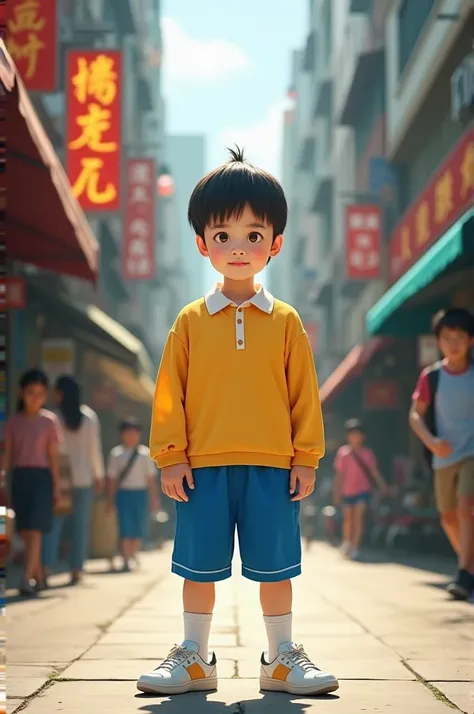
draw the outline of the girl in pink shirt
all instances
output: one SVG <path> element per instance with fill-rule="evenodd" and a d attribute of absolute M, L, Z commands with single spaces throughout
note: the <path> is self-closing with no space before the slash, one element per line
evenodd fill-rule
<path fill-rule="evenodd" d="M 350 419 L 346 424 L 347 443 L 338 450 L 334 464 L 336 474 L 334 485 L 334 499 L 335 505 L 343 504 L 343 535 L 342 552 L 353 559 L 357 559 L 364 528 L 365 515 L 372 489 L 372 480 L 376 482 L 382 493 L 386 495 L 388 491 L 387 487 L 378 469 L 376 458 L 374 452 L 364 445 L 365 435 L 363 427 L 360 421 L 356 419 Z"/>
<path fill-rule="evenodd" d="M 41 581 L 41 550 L 43 533 L 48 533 L 52 526 L 53 504 L 59 497 L 59 467 L 57 451 L 61 439 L 61 431 L 57 416 L 43 408 L 48 395 L 48 378 L 41 370 L 32 369 L 25 373 L 20 382 L 20 395 L 17 413 L 7 420 L 5 430 L 5 445 L 3 469 L 5 473 L 11 472 L 11 489 L 12 505 L 15 512 L 16 526 L 24 542 L 25 550 L 25 572 L 20 592 L 25 595 L 31 595 L 36 592 Z"/>

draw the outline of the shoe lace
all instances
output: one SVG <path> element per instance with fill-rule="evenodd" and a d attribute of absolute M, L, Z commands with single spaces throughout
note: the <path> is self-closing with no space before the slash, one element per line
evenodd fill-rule
<path fill-rule="evenodd" d="M 170 671 L 174 669 L 188 658 L 190 651 L 179 645 L 174 645 L 167 657 L 163 661 L 156 669 L 164 669 Z"/>
<path fill-rule="evenodd" d="M 289 660 L 294 664 L 299 667 L 306 672 L 312 670 L 319 670 L 311 661 L 305 651 L 302 645 L 296 645 L 287 653 L 285 653 Z"/>

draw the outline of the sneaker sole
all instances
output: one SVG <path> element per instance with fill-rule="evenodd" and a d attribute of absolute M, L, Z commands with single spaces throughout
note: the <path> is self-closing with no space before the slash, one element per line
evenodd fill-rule
<path fill-rule="evenodd" d="M 459 600 L 469 600 L 470 596 L 469 592 L 463 588 L 459 587 L 458 585 L 453 583 L 447 586 L 446 590 L 454 599 Z"/>
<path fill-rule="evenodd" d="M 301 696 L 310 695 L 321 695 L 328 694 L 335 691 L 339 688 L 339 682 L 335 679 L 317 685 L 305 686 L 292 685 L 282 681 L 264 677 L 260 677 L 260 690 L 282 692 Z"/>
<path fill-rule="evenodd" d="M 176 695 L 196 691 L 213 691 L 217 690 L 218 681 L 216 676 L 204 679 L 194 680 L 184 684 L 168 686 L 161 686 L 157 683 L 154 683 L 141 680 L 137 681 L 137 689 L 143 693 L 167 695 Z"/>

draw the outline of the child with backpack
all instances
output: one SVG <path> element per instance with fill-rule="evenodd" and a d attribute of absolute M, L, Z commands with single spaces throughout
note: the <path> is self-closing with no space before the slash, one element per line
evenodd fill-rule
<path fill-rule="evenodd" d="M 458 558 L 459 569 L 456 579 L 447 586 L 448 591 L 454 598 L 465 600 L 470 598 L 474 590 L 474 366 L 471 359 L 471 349 L 474 343 L 474 317 L 468 310 L 461 308 L 452 308 L 438 312 L 433 321 L 433 327 L 443 360 L 423 370 L 418 380 L 412 399 L 409 423 L 428 451 L 430 463 L 433 469 L 436 501 L 441 517 L 441 524 Z"/>

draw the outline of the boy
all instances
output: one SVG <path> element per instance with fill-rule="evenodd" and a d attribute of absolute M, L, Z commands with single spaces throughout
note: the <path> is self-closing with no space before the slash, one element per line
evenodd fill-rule
<path fill-rule="evenodd" d="M 273 175 L 247 164 L 238 148 L 229 161 L 200 180 L 190 198 L 189 213 L 199 251 L 224 278 L 207 295 L 184 308 L 170 333 L 158 373 L 151 431 L 151 454 L 161 469 L 162 490 L 177 502 L 177 523 L 171 570 L 184 578 L 184 640 L 155 671 L 141 676 L 138 682 L 138 690 L 166 694 L 217 688 L 216 657 L 208 652 L 208 642 L 215 596 L 215 582 L 230 577 L 235 527 L 238 531 L 243 576 L 260 583 L 260 596 L 268 637 L 268 651 L 262 654 L 260 688 L 299 694 L 322 694 L 338 689 L 336 677 L 318 670 L 303 650 L 291 641 L 291 579 L 301 573 L 301 546 L 298 522 L 299 501 L 313 493 L 316 467 L 324 452 L 324 436 L 317 380 L 310 344 L 297 312 L 254 283 L 255 276 L 281 251 L 288 207 L 283 190 Z"/>
<path fill-rule="evenodd" d="M 120 423 L 119 428 L 121 445 L 113 448 L 108 459 L 107 472 L 107 491 L 110 509 L 116 503 L 119 524 L 120 548 L 123 559 L 123 571 L 129 573 L 132 560 L 136 561 L 146 529 L 148 511 L 157 512 L 159 505 L 156 480 L 157 471 L 154 463 L 150 457 L 149 448 L 140 444 L 142 427 L 136 418 L 128 418 Z"/>
<path fill-rule="evenodd" d="M 359 551 L 364 529 L 364 524 L 367 506 L 370 501 L 372 486 L 372 480 L 376 482 L 383 495 L 388 495 L 388 488 L 378 469 L 377 462 L 374 452 L 364 444 L 365 440 L 365 433 L 362 423 L 357 419 L 351 419 L 345 423 L 347 444 L 339 448 L 334 463 L 336 474 L 334 485 L 334 499 L 335 505 L 343 504 L 343 536 L 342 553 L 354 560 L 359 559 Z"/>
<path fill-rule="evenodd" d="M 470 312 L 461 308 L 452 308 L 438 313 L 433 320 L 433 326 L 443 358 L 442 362 L 427 368 L 421 374 L 415 389 L 409 419 L 411 427 L 433 456 L 432 463 L 434 470 L 436 500 L 443 528 L 458 558 L 459 568 L 456 580 L 448 585 L 448 592 L 457 599 L 469 600 L 474 588 L 474 369 L 470 353 L 474 340 L 474 318 Z"/>

